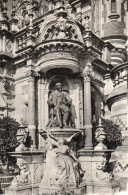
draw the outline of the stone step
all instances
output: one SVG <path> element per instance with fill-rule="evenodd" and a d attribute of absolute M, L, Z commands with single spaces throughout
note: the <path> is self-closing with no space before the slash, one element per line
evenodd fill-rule
<path fill-rule="evenodd" d="M 8 183 L 1 183 L 1 189 L 2 191 L 6 189 L 5 188 L 9 187 L 11 183 L 12 182 Z"/>
<path fill-rule="evenodd" d="M 6 183 L 11 182 L 14 176 L 12 175 L 10 176 L 0 176 L 0 183 Z"/>
<path fill-rule="evenodd" d="M 14 175 L 7 175 L 9 176 L 5 175 L 7 176 L 0 176 L 0 189 L 4 194 L 4 190 L 8 187 L 10 186 L 12 179 L 13 181 Z"/>

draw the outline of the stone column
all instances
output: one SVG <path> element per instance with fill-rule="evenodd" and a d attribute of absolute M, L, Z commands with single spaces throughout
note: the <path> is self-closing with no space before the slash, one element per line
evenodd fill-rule
<path fill-rule="evenodd" d="M 127 59 L 128 61 L 128 22 L 126 22 L 126 32 L 127 38 L 126 45 Z M 128 1 L 126 4 L 125 2 L 125 6 L 126 16 L 126 21 L 128 21 Z"/>
<path fill-rule="evenodd" d="M 0 34 L 0 50 L 2 53 L 2 34 Z"/>
<path fill-rule="evenodd" d="M 91 73 L 91 65 L 87 65 L 84 70 L 83 74 L 84 78 L 84 120 L 85 136 L 86 136 L 85 143 L 85 149 L 92 149 L 93 145 L 92 144 L 92 121 L 91 123 L 92 119 L 91 103 L 91 77 L 90 79 Z"/>
<path fill-rule="evenodd" d="M 41 132 L 43 131 L 45 127 L 44 120 L 44 116 L 43 116 L 45 112 L 44 105 L 44 80 L 43 75 L 40 75 L 39 81 L 38 84 L 38 108 L 39 112 L 37 113 L 39 113 L 38 117 L 39 121 L 38 122 L 39 138 L 39 142 L 38 149 L 39 149 L 41 150 L 44 146 L 44 142 L 45 144 L 44 138 L 40 135 L 40 131 Z"/>
<path fill-rule="evenodd" d="M 35 150 L 36 148 L 36 117 L 35 102 L 35 79 L 36 73 L 32 70 L 31 70 L 27 73 L 28 79 L 28 114 L 29 112 L 28 121 L 28 128 L 30 133 L 31 141 L 31 150 Z"/>
<path fill-rule="evenodd" d="M 3 52 L 7 51 L 6 50 L 6 36 L 4 32 L 3 34 Z"/>

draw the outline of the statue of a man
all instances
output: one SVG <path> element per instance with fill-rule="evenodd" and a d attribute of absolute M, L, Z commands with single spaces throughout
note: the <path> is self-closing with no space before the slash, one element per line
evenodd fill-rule
<path fill-rule="evenodd" d="M 67 93 L 63 91 L 62 92 L 62 87 L 61 83 L 56 83 L 56 90 L 51 93 L 48 100 L 48 103 L 51 108 L 53 108 L 53 111 L 55 115 L 58 125 L 59 123 L 60 128 L 67 127 L 68 125 L 67 126 L 69 114 L 69 108 L 72 103 L 72 101 L 68 94 L 69 93 Z"/>

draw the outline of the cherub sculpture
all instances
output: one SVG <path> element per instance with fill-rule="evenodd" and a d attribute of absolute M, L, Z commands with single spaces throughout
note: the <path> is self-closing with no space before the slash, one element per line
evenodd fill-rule
<path fill-rule="evenodd" d="M 68 186 L 71 186 L 78 187 L 80 183 L 82 180 L 80 172 L 78 160 L 75 155 L 73 151 L 68 145 L 68 143 L 72 141 L 72 139 L 78 136 L 80 132 L 76 133 L 70 137 L 65 139 L 61 138 L 58 139 L 54 137 L 51 133 L 46 130 L 48 139 L 49 141 L 49 149 L 46 154 L 46 165 L 45 169 L 44 176 L 41 183 L 46 186 L 46 185 L 50 187 L 55 186 L 59 187 L 63 185 L 64 184 L 68 184 Z"/>
<path fill-rule="evenodd" d="M 22 164 L 20 165 L 19 163 L 20 174 L 14 177 L 11 183 L 11 187 L 15 187 L 19 185 L 24 185 L 22 184 L 28 183 L 28 179 L 29 171 L 28 165 L 24 164 Z"/>

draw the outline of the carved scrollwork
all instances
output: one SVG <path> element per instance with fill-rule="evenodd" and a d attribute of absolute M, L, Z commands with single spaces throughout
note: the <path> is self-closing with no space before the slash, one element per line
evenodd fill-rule
<path fill-rule="evenodd" d="M 8 92 L 10 93 L 14 92 L 15 88 L 15 87 L 14 83 L 5 79 L 2 80 L 2 81 L 4 89 Z"/>
<path fill-rule="evenodd" d="M 47 40 L 56 39 L 70 39 L 77 40 L 78 36 L 76 33 L 75 27 L 74 29 L 73 26 L 68 23 L 67 20 L 63 19 L 60 19 L 56 24 L 51 26 L 47 31 L 45 35 L 45 39 Z"/>
<path fill-rule="evenodd" d="M 38 75 L 34 70 L 30 70 L 26 73 L 26 77 L 29 77 L 29 80 L 33 79 L 31 80 L 35 79 L 36 75 L 37 77 Z"/>
<path fill-rule="evenodd" d="M 112 170 L 108 172 L 107 167 L 109 164 L 109 163 L 106 158 L 107 157 L 103 157 L 102 161 L 96 163 L 96 179 L 100 181 L 112 182 L 114 178 L 113 171 L 114 170 Z"/>

